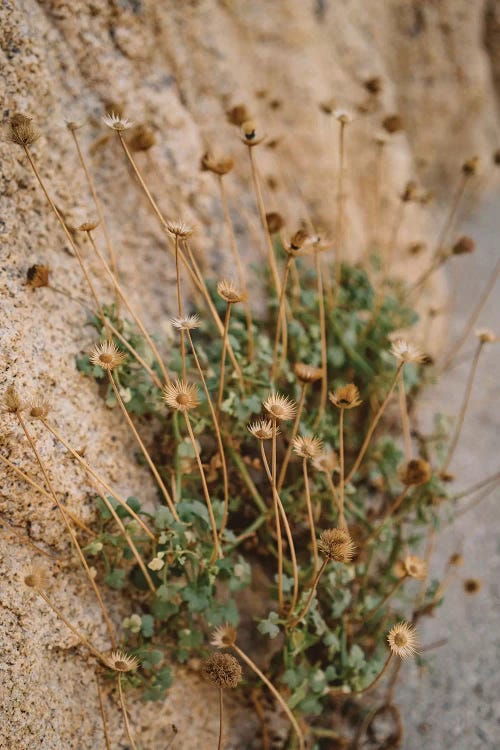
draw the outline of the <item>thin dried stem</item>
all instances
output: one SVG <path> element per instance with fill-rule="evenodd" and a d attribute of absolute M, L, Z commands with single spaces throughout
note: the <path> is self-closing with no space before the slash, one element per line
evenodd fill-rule
<path fill-rule="evenodd" d="M 333 690 L 329 691 L 329 696 L 337 696 L 356 695 L 363 694 L 374 688 L 380 681 L 387 670 L 389 666 L 392 661 L 393 656 L 393 652 L 391 651 L 381 671 L 369 685 L 364 688 L 356 690 L 351 690 L 348 694 L 341 690 Z"/>
<path fill-rule="evenodd" d="M 222 345 L 220 371 L 217 402 L 216 407 L 216 418 L 219 419 L 224 387 L 225 364 L 227 351 L 229 326 L 231 311 L 231 303 L 227 301 L 226 307 L 223 338 Z"/>
<path fill-rule="evenodd" d="M 402 369 L 399 374 L 398 384 L 399 394 L 399 402 L 401 414 L 402 427 L 405 449 L 405 460 L 407 463 L 411 461 L 412 457 L 412 445 L 410 425 L 407 405 L 407 401 L 403 373 Z"/>
<path fill-rule="evenodd" d="M 344 509 L 345 487 L 345 472 L 344 449 L 344 424 L 343 426 L 345 408 L 340 408 L 339 413 L 339 453 L 340 475 L 340 491 L 339 489 L 340 499 L 339 526 L 342 528 L 345 527 Z"/>
<path fill-rule="evenodd" d="M 403 576 L 393 585 L 389 591 L 378 604 L 374 608 L 363 615 L 363 621 L 365 622 L 373 618 L 382 608 L 397 591 L 406 580 L 408 576 Z"/>
<path fill-rule="evenodd" d="M 335 293 L 335 298 L 338 298 L 338 292 L 340 288 L 341 280 L 341 269 L 343 249 L 344 221 L 344 173 L 345 167 L 344 163 L 345 157 L 345 129 L 346 123 L 341 121 L 340 124 L 338 147 L 339 153 L 339 163 L 337 193 L 336 199 L 337 209 L 336 244 L 334 267 Z"/>
<path fill-rule="evenodd" d="M 4 526 L 8 533 L 10 532 L 21 544 L 25 544 L 33 549 L 36 553 L 41 555 L 60 566 L 64 566 L 64 562 L 61 559 L 39 547 L 27 536 L 18 531 L 16 527 L 0 515 L 0 526 Z"/>
<path fill-rule="evenodd" d="M 179 239 L 178 234 L 175 234 L 175 256 L 176 278 L 177 300 L 179 318 L 183 318 L 183 309 L 181 288 L 180 275 L 179 252 Z M 186 374 L 186 363 L 185 332 L 182 328 L 179 330 L 181 350 L 182 374 L 182 378 L 185 383 L 187 379 Z"/>
<path fill-rule="evenodd" d="M 318 570 L 319 563 L 317 543 L 316 537 L 313 511 L 312 507 L 310 489 L 308 472 L 307 459 L 303 457 L 302 465 L 306 500 L 306 504 L 310 529 L 311 540 L 314 564 L 314 571 Z"/>
<path fill-rule="evenodd" d="M 153 383 L 161 390 L 163 386 L 159 377 L 139 354 L 135 349 L 113 325 L 110 321 L 107 321 L 107 326 L 112 335 L 116 337 L 121 343 L 144 369 L 150 377 Z"/>
<path fill-rule="evenodd" d="M 387 509 L 380 520 L 377 526 L 372 531 L 368 537 L 363 541 L 362 545 L 363 547 L 377 537 L 386 522 L 396 511 L 400 506 L 406 497 L 410 488 L 407 486 L 395 499 Z"/>
<path fill-rule="evenodd" d="M 222 750 L 223 734 L 223 692 L 222 687 L 219 687 L 219 731 L 218 746 L 218 750 Z"/>
<path fill-rule="evenodd" d="M 56 615 L 68 628 L 89 651 L 101 661 L 105 663 L 105 656 L 91 644 L 89 640 L 77 630 L 56 605 L 54 605 L 44 591 L 37 589 L 36 592 L 46 603 L 49 607 Z"/>
<path fill-rule="evenodd" d="M 111 750 L 111 743 L 110 741 L 105 712 L 104 704 L 101 687 L 97 671 L 95 675 L 96 682 L 99 701 L 101 719 L 106 747 L 106 750 Z"/>
<path fill-rule="evenodd" d="M 300 421 L 305 403 L 306 389 L 307 383 L 301 383 L 301 392 L 292 430 L 287 448 L 280 471 L 277 486 L 278 493 L 280 492 L 283 486 L 289 462 L 291 457 L 293 445 L 293 441 L 297 434 L 300 425 Z"/>
<path fill-rule="evenodd" d="M 128 717 L 126 704 L 123 692 L 121 681 L 122 675 L 119 673 L 117 673 L 117 682 L 121 709 L 123 716 L 128 740 L 130 743 L 132 750 L 137 750 L 137 746 L 134 741 Z"/>
<path fill-rule="evenodd" d="M 318 413 L 315 422 L 315 427 L 319 424 L 323 416 L 326 407 L 327 399 L 328 368 L 327 355 L 327 344 L 326 327 L 325 308 L 323 290 L 323 280 L 320 265 L 319 252 L 315 251 L 314 255 L 316 275 L 319 312 L 320 335 L 321 349 L 321 361 L 322 375 L 321 384 L 320 403 Z M 337 291 L 334 293 L 337 295 Z"/>
<path fill-rule="evenodd" d="M 268 254 L 268 261 L 270 268 L 276 293 L 279 297 L 281 293 L 281 284 L 273 246 L 271 237 L 267 226 L 266 213 L 262 195 L 259 176 L 252 146 L 248 146 L 248 151 L 256 200 L 261 222 L 263 232 Z"/>
<path fill-rule="evenodd" d="M 286 261 L 279 299 L 273 355 L 272 367 L 271 368 L 270 379 L 273 383 L 277 375 L 278 357 L 278 350 L 281 332 L 283 332 L 282 337 L 283 341 L 282 360 L 286 358 L 287 327 L 287 323 L 285 307 L 286 290 L 290 268 L 293 258 L 289 255 Z"/>
<path fill-rule="evenodd" d="M 343 508 L 342 507 L 338 490 L 335 486 L 331 475 L 328 471 L 325 474 L 327 481 L 332 497 L 335 506 L 338 511 L 339 515 L 339 528 L 341 525 L 340 521 L 342 516 L 343 518 L 342 512 Z"/>
<path fill-rule="evenodd" d="M 289 629 L 295 627 L 305 616 L 309 610 L 319 582 L 325 570 L 328 563 L 328 559 L 324 559 L 320 567 L 317 571 L 316 575 L 310 589 L 308 597 L 302 609 L 297 616 L 290 620 L 287 626 Z"/>
<path fill-rule="evenodd" d="M 284 598 L 283 593 L 283 558 L 282 539 L 278 503 L 278 494 L 276 481 L 277 475 L 277 424 L 276 419 L 272 418 L 272 439 L 271 462 L 271 481 L 273 497 L 278 556 L 278 598 L 280 611 L 284 610 L 283 609 Z"/>

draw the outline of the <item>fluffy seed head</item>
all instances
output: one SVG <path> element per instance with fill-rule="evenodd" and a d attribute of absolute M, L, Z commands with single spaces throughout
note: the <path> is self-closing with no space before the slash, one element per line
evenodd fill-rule
<path fill-rule="evenodd" d="M 217 291 L 220 297 L 229 304 L 235 304 L 244 300 L 245 298 L 245 294 L 237 288 L 235 284 L 231 280 L 225 279 L 217 282 Z"/>
<path fill-rule="evenodd" d="M 248 425 L 247 428 L 251 434 L 255 437 L 260 440 L 271 440 L 273 433 L 273 426 L 271 420 L 259 420 Z M 279 428 L 276 433 L 279 434 Z"/>
<path fill-rule="evenodd" d="M 16 112 L 10 119 L 9 124 L 8 138 L 11 142 L 23 147 L 28 147 L 38 140 L 41 134 L 37 127 L 32 123 L 32 118 Z"/>
<path fill-rule="evenodd" d="M 318 543 L 318 548 L 322 555 L 329 560 L 342 563 L 349 563 L 353 558 L 355 551 L 355 545 L 347 529 L 343 528 L 328 529 L 322 532 Z"/>
<path fill-rule="evenodd" d="M 497 341 L 497 336 L 493 330 L 486 328 L 480 328 L 475 330 L 475 334 L 479 341 L 483 343 L 493 343 Z"/>
<path fill-rule="evenodd" d="M 215 158 L 208 152 L 203 155 L 201 162 L 201 166 L 202 170 L 209 171 L 221 176 L 226 174 L 233 169 L 234 165 L 233 159 L 229 157 L 225 157 Z"/>
<path fill-rule="evenodd" d="M 111 669 L 117 672 L 127 672 L 134 671 L 141 665 L 138 657 L 128 654 L 122 650 L 113 650 L 106 658 L 106 665 Z"/>
<path fill-rule="evenodd" d="M 230 648 L 235 644 L 237 635 L 236 628 L 227 623 L 216 628 L 212 633 L 210 641 L 211 645 L 217 648 Z"/>
<path fill-rule="evenodd" d="M 323 373 L 322 368 L 315 367 L 310 365 L 306 363 L 296 363 L 294 366 L 294 372 L 298 380 L 304 383 L 311 383 L 317 381 L 321 379 Z"/>
<path fill-rule="evenodd" d="M 194 229 L 182 221 L 180 220 L 178 221 L 171 221 L 166 224 L 167 229 L 171 234 L 183 239 L 187 238 L 193 234 Z"/>
<path fill-rule="evenodd" d="M 25 585 L 36 590 L 46 590 L 48 582 L 48 578 L 46 570 L 42 567 L 38 565 L 33 565 L 25 577 L 24 580 Z"/>
<path fill-rule="evenodd" d="M 117 348 L 115 344 L 111 341 L 105 341 L 95 346 L 90 353 L 90 361 L 95 365 L 99 366 L 107 371 L 111 371 L 122 364 L 126 358 L 126 354 Z"/>
<path fill-rule="evenodd" d="M 201 675 L 212 685 L 222 688 L 236 688 L 242 679 L 242 669 L 240 664 L 234 656 L 225 653 L 215 652 L 202 662 Z"/>
<path fill-rule="evenodd" d="M 333 392 L 329 392 L 329 399 L 332 404 L 338 408 L 349 409 L 359 406 L 363 401 L 359 398 L 359 389 L 353 384 L 348 384 L 338 388 Z"/>
<path fill-rule="evenodd" d="M 49 286 L 49 276 L 50 270 L 48 266 L 43 264 L 35 264 L 27 270 L 26 279 L 26 285 L 34 288 Z"/>
<path fill-rule="evenodd" d="M 165 403 L 173 409 L 179 411 L 188 411 L 199 406 L 198 388 L 196 384 L 190 383 L 177 379 L 174 383 L 165 386 L 162 395 Z"/>
<path fill-rule="evenodd" d="M 459 238 L 455 243 L 452 248 L 452 254 L 456 255 L 467 254 L 472 253 L 475 249 L 475 243 L 473 239 L 469 236 L 464 235 Z"/>
<path fill-rule="evenodd" d="M 23 410 L 24 406 L 18 393 L 13 385 L 9 385 L 4 393 L 3 402 L 3 406 L 2 411 L 8 413 L 17 414 Z"/>
<path fill-rule="evenodd" d="M 393 341 L 390 351 L 395 358 L 401 362 L 410 363 L 417 363 L 422 362 L 425 356 L 423 352 L 417 347 L 411 343 L 401 338 L 398 338 Z"/>
<path fill-rule="evenodd" d="M 403 659 L 410 657 L 417 653 L 418 645 L 418 638 L 414 627 L 412 624 L 402 621 L 394 626 L 389 632 L 387 638 L 391 651 L 398 656 Z"/>
<path fill-rule="evenodd" d="M 199 327 L 200 323 L 200 318 L 198 314 L 191 314 L 191 315 L 180 317 L 171 318 L 171 322 L 174 327 L 179 330 L 191 330 Z"/>
<path fill-rule="evenodd" d="M 310 437 L 306 436 L 296 436 L 292 442 L 292 446 L 295 453 L 305 459 L 313 460 L 321 454 L 322 450 L 322 442 L 318 437 L 314 436 Z"/>
<path fill-rule="evenodd" d="M 119 115 L 112 112 L 104 116 L 102 119 L 105 125 L 110 128 L 119 132 L 126 130 L 132 127 L 133 123 L 127 119 L 123 118 Z"/>
<path fill-rule="evenodd" d="M 407 576 L 417 579 L 423 580 L 427 577 L 428 571 L 428 565 L 426 561 L 418 556 L 408 555 L 403 562 L 404 569 Z"/>
<path fill-rule="evenodd" d="M 327 446 L 320 455 L 313 459 L 313 465 L 316 470 L 325 473 L 331 473 L 339 466 L 339 460 L 337 455 L 330 446 Z"/>
<path fill-rule="evenodd" d="M 400 481 L 406 486 L 418 486 L 427 483 L 431 477 L 431 468 L 429 463 L 423 459 L 413 459 L 401 466 L 398 471 Z"/>
<path fill-rule="evenodd" d="M 263 403 L 263 406 L 273 419 L 278 420 L 290 420 L 295 416 L 297 407 L 295 402 L 288 397 L 277 393 L 271 393 Z"/>

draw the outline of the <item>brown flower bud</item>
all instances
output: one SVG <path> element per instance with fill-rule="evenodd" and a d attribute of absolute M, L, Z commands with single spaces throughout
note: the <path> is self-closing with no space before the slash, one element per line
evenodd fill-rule
<path fill-rule="evenodd" d="M 465 161 L 462 166 L 462 170 L 463 174 L 467 176 L 471 176 L 476 175 L 479 169 L 480 161 L 478 156 L 473 156 Z"/>
<path fill-rule="evenodd" d="M 399 468 L 399 478 L 402 483 L 407 486 L 416 486 L 427 483 L 431 476 L 431 468 L 429 463 L 422 459 L 413 459 Z"/>
<path fill-rule="evenodd" d="M 373 94 L 378 94 L 382 91 L 383 87 L 383 79 L 379 76 L 375 76 L 370 78 L 369 78 L 364 81 L 364 86 L 367 91 Z"/>
<path fill-rule="evenodd" d="M 474 240 L 470 237 L 465 235 L 460 237 L 452 247 L 452 254 L 457 255 L 472 253 L 475 249 L 475 244 Z"/>
<path fill-rule="evenodd" d="M 35 288 L 49 286 L 49 276 L 50 270 L 47 265 L 39 264 L 35 264 L 27 270 L 26 277 L 26 285 Z"/>
<path fill-rule="evenodd" d="M 402 119 L 400 115 L 394 114 L 386 117 L 382 122 L 382 126 L 387 132 L 391 134 L 399 132 L 404 129 L 404 124 Z"/>
<path fill-rule="evenodd" d="M 251 116 L 247 109 L 244 105 L 236 105 L 236 106 L 226 111 L 226 117 L 229 122 L 234 125 L 240 127 L 247 121 L 251 119 Z"/>
<path fill-rule="evenodd" d="M 278 233 L 284 225 L 284 221 L 281 215 L 277 212 L 271 212 L 266 214 L 266 221 L 268 230 L 270 234 Z"/>
<path fill-rule="evenodd" d="M 137 152 L 150 150 L 149 149 L 156 144 L 156 137 L 154 131 L 146 125 L 138 125 L 133 131 L 128 141 L 128 144 L 132 151 Z"/>

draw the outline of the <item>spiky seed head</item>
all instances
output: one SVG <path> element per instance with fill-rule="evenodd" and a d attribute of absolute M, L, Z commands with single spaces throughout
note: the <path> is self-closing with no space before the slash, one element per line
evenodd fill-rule
<path fill-rule="evenodd" d="M 210 171 L 220 176 L 223 176 L 233 169 L 234 165 L 234 160 L 230 157 L 221 157 L 217 158 L 208 152 L 203 155 L 201 162 L 201 169 L 204 171 Z"/>
<path fill-rule="evenodd" d="M 32 399 L 29 403 L 28 407 L 29 411 L 29 415 L 33 418 L 38 419 L 45 419 L 48 415 L 50 411 L 50 403 L 41 396 L 40 397 Z"/>
<path fill-rule="evenodd" d="M 125 118 L 123 118 L 118 114 L 113 113 L 115 112 L 111 112 L 107 114 L 102 118 L 105 125 L 110 128 L 119 132 L 126 130 L 132 127 L 133 122 Z"/>
<path fill-rule="evenodd" d="M 483 343 L 493 343 L 498 340 L 497 336 L 493 330 L 488 328 L 479 328 L 475 330 L 475 334 L 479 341 Z"/>
<path fill-rule="evenodd" d="M 479 170 L 480 164 L 480 160 L 478 156 L 473 156 L 468 159 L 463 163 L 462 168 L 462 173 L 467 176 L 473 176 L 477 174 Z"/>
<path fill-rule="evenodd" d="M 432 472 L 430 464 L 423 459 L 413 459 L 399 468 L 398 473 L 400 481 L 406 486 L 418 486 L 426 483 L 430 480 Z"/>
<path fill-rule="evenodd" d="M 133 152 L 143 152 L 148 150 L 156 144 L 156 137 L 154 132 L 148 125 L 140 124 L 132 132 L 128 141 L 128 145 Z"/>
<path fill-rule="evenodd" d="M 339 461 L 338 456 L 329 445 L 327 446 L 320 455 L 313 459 L 313 467 L 320 472 L 331 474 L 339 465 Z"/>
<path fill-rule="evenodd" d="M 49 266 L 42 264 L 34 264 L 27 270 L 26 277 L 26 284 L 32 288 L 35 288 L 49 286 L 49 277 L 50 271 Z"/>
<path fill-rule="evenodd" d="M 387 638 L 391 651 L 402 659 L 410 657 L 414 655 L 418 652 L 418 638 L 413 624 L 403 621 L 392 627 L 388 634 Z"/>
<path fill-rule="evenodd" d="M 315 436 L 310 437 L 306 436 L 296 436 L 292 442 L 292 447 L 295 453 L 305 459 L 309 460 L 313 460 L 321 454 L 323 445 L 321 440 Z"/>
<path fill-rule="evenodd" d="M 266 222 L 268 230 L 270 234 L 274 234 L 278 232 L 283 228 L 284 224 L 284 220 L 282 216 L 277 212 L 270 212 L 266 214 Z"/>
<path fill-rule="evenodd" d="M 179 237 L 180 239 L 184 239 L 192 235 L 194 230 L 193 228 L 182 221 L 178 220 L 179 221 L 171 221 L 167 222 L 166 227 L 169 232 L 173 235 Z"/>
<path fill-rule="evenodd" d="M 98 366 L 107 371 L 111 371 L 117 367 L 123 364 L 126 358 L 126 354 L 117 348 L 113 341 L 106 341 L 94 346 L 89 356 L 91 363 Z"/>
<path fill-rule="evenodd" d="M 200 316 L 197 314 L 192 314 L 187 316 L 175 317 L 171 319 L 171 322 L 174 327 L 179 330 L 192 330 L 198 328 L 200 324 Z"/>
<path fill-rule="evenodd" d="M 38 565 L 33 565 L 27 574 L 25 575 L 24 580 L 25 585 L 36 590 L 41 591 L 46 590 L 48 583 L 48 578 L 46 570 L 42 566 Z"/>
<path fill-rule="evenodd" d="M 118 649 L 110 652 L 110 653 L 106 658 L 106 665 L 114 671 L 124 673 L 134 671 L 140 666 L 140 661 L 138 657 L 129 654 L 122 650 Z"/>
<path fill-rule="evenodd" d="M 452 248 L 452 254 L 456 255 L 467 254 L 474 252 L 475 248 L 475 241 L 469 236 L 464 235 L 459 238 L 455 243 Z"/>
<path fill-rule="evenodd" d="M 84 232 L 90 232 L 94 230 L 99 224 L 99 220 L 96 220 L 92 221 L 88 221 L 84 222 L 77 227 L 78 230 Z"/>
<path fill-rule="evenodd" d="M 337 121 L 343 125 L 351 123 L 353 118 L 351 114 L 347 110 L 343 109 L 336 109 L 333 114 Z"/>
<path fill-rule="evenodd" d="M 31 145 L 39 139 L 41 134 L 37 127 L 34 125 L 31 117 L 19 113 L 15 113 L 10 119 L 9 123 L 8 140 L 22 147 L 27 147 Z"/>
<path fill-rule="evenodd" d="M 408 363 L 418 363 L 422 362 L 425 356 L 423 352 L 416 346 L 402 338 L 398 338 L 393 341 L 390 351 L 391 353 L 398 361 Z"/>
<path fill-rule="evenodd" d="M 273 426 L 271 420 L 259 420 L 248 425 L 247 428 L 250 433 L 256 438 L 260 440 L 270 440 L 273 435 Z M 276 433 L 279 434 L 279 427 Z"/>
<path fill-rule="evenodd" d="M 310 238 L 309 233 L 302 229 L 298 229 L 290 239 L 290 249 L 294 251 L 299 251 Z"/>
<path fill-rule="evenodd" d="M 83 127 L 85 123 L 79 123 L 70 119 L 64 118 L 64 122 L 67 129 L 71 132 L 73 132 Z"/>
<path fill-rule="evenodd" d="M 406 575 L 412 578 L 423 580 L 427 577 L 428 571 L 428 563 L 423 559 L 414 555 L 407 555 L 403 562 L 404 569 Z"/>
<path fill-rule="evenodd" d="M 332 404 L 338 408 L 343 409 L 350 409 L 359 406 L 362 402 L 359 396 L 359 389 L 353 384 L 348 384 L 338 388 L 334 391 L 329 393 L 329 399 Z"/>
<path fill-rule="evenodd" d="M 237 105 L 226 111 L 226 117 L 229 122 L 234 125 L 240 127 L 246 122 L 251 121 L 251 116 L 248 110 L 245 105 Z"/>
<path fill-rule="evenodd" d="M 245 293 L 238 289 L 234 282 L 227 279 L 223 279 L 217 283 L 217 292 L 221 298 L 229 304 L 235 304 L 244 300 L 245 298 Z"/>
<path fill-rule="evenodd" d="M 321 533 L 318 545 L 319 550 L 324 557 L 329 560 L 342 563 L 349 563 L 352 559 L 354 555 L 356 547 L 347 529 L 345 528 L 333 528 L 325 530 Z"/>
<path fill-rule="evenodd" d="M 295 416 L 297 408 L 295 401 L 286 396 L 276 393 L 271 393 L 263 403 L 264 407 L 274 420 L 290 420 Z"/>
<path fill-rule="evenodd" d="M 386 116 L 382 122 L 383 127 L 387 133 L 392 134 L 402 131 L 404 128 L 404 124 L 403 120 L 400 115 L 394 114 L 392 115 Z"/>
<path fill-rule="evenodd" d="M 322 368 L 317 367 L 304 363 L 299 362 L 294 365 L 294 372 L 298 380 L 303 383 L 310 383 L 315 382 L 321 379 L 323 374 Z"/>
<path fill-rule="evenodd" d="M 9 413 L 16 414 L 20 412 L 24 409 L 24 405 L 17 391 L 13 385 L 9 385 L 4 393 L 3 402 L 3 406 L 2 411 L 5 413 Z"/>
<path fill-rule="evenodd" d="M 237 633 L 235 628 L 226 622 L 225 624 L 217 627 L 212 633 L 210 641 L 211 645 L 219 649 L 232 647 L 236 642 Z"/>
<path fill-rule="evenodd" d="M 201 671 L 202 675 L 211 685 L 222 688 L 236 688 L 242 680 L 242 669 L 240 664 L 234 656 L 226 653 L 215 652 L 202 662 Z"/>
<path fill-rule="evenodd" d="M 177 379 L 174 383 L 164 386 L 162 397 L 166 404 L 176 411 L 188 411 L 197 407 L 199 404 L 198 388 L 196 384 L 190 383 Z"/>
<path fill-rule="evenodd" d="M 241 131 L 243 139 L 248 145 L 252 145 L 257 139 L 257 126 L 254 120 L 248 120 L 243 122 L 241 126 Z"/>

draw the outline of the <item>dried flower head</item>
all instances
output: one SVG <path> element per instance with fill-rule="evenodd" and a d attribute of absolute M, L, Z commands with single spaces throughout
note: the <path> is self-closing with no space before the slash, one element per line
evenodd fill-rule
<path fill-rule="evenodd" d="M 465 592 L 470 595 L 478 593 L 482 586 L 481 580 L 473 578 L 463 580 L 463 587 Z"/>
<path fill-rule="evenodd" d="M 393 134 L 401 131 L 404 129 L 404 125 L 403 120 L 400 115 L 394 114 L 392 115 L 386 116 L 382 122 L 383 127 L 389 134 Z"/>
<path fill-rule="evenodd" d="M 78 230 L 84 232 L 90 232 L 94 230 L 99 224 L 99 220 L 96 220 L 92 221 L 88 221 L 84 222 L 77 227 Z"/>
<path fill-rule="evenodd" d="M 300 250 L 303 246 L 309 239 L 309 233 L 303 229 L 299 229 L 290 239 L 290 249 L 294 251 Z"/>
<path fill-rule="evenodd" d="M 35 288 L 49 286 L 49 276 L 50 270 L 48 266 L 43 264 L 34 264 L 27 270 L 26 277 L 26 284 L 32 288 Z"/>
<path fill-rule="evenodd" d="M 319 103 L 319 107 L 324 113 L 328 115 L 332 115 L 336 110 L 336 101 L 333 97 L 329 99 Z"/>
<path fill-rule="evenodd" d="M 85 123 L 79 123 L 70 119 L 64 118 L 64 122 L 67 129 L 71 132 L 73 132 L 83 127 Z"/>
<path fill-rule="evenodd" d="M 283 228 L 284 224 L 284 220 L 282 216 L 277 212 L 270 212 L 266 214 L 266 222 L 268 230 L 270 234 L 274 234 L 278 232 Z"/>
<path fill-rule="evenodd" d="M 175 317 L 171 319 L 171 322 L 174 327 L 179 330 L 191 330 L 199 327 L 200 323 L 200 318 L 198 314 L 192 314 L 187 316 Z"/>
<path fill-rule="evenodd" d="M 102 118 L 103 122 L 108 127 L 119 132 L 126 130 L 132 127 L 133 123 L 130 121 L 113 112 L 110 112 Z"/>
<path fill-rule="evenodd" d="M 91 363 L 100 367 L 107 371 L 111 371 L 117 367 L 123 364 L 126 358 L 126 354 L 117 348 L 113 341 L 106 341 L 94 346 L 89 356 Z"/>
<path fill-rule="evenodd" d="M 399 468 L 398 473 L 400 481 L 406 486 L 418 486 L 426 483 L 430 480 L 432 472 L 430 464 L 423 459 L 419 458 L 420 459 L 413 459 Z"/>
<path fill-rule="evenodd" d="M 390 351 L 393 356 L 401 362 L 410 363 L 418 363 L 423 361 L 424 355 L 420 349 L 411 343 L 401 338 L 398 338 L 393 341 Z"/>
<path fill-rule="evenodd" d="M 456 255 L 467 254 L 472 253 L 475 249 L 475 241 L 469 236 L 461 236 L 455 243 L 452 248 L 452 254 Z"/>
<path fill-rule="evenodd" d="M 154 131 L 148 126 L 144 124 L 140 124 L 132 132 L 128 141 L 129 146 L 133 152 L 143 152 L 148 150 L 156 144 L 156 137 Z"/>
<path fill-rule="evenodd" d="M 196 384 L 190 383 L 177 379 L 173 384 L 164 386 L 163 395 L 164 402 L 173 409 L 179 411 L 187 411 L 197 407 L 199 405 L 198 388 Z"/>
<path fill-rule="evenodd" d="M 216 628 L 212 633 L 210 641 L 211 645 L 217 648 L 230 648 L 235 644 L 237 635 L 236 629 L 230 624 L 227 623 Z"/>
<path fill-rule="evenodd" d="M 226 653 L 215 652 L 202 662 L 201 671 L 202 675 L 211 685 L 222 688 L 236 688 L 242 680 L 242 669 L 240 664 L 234 656 Z"/>
<path fill-rule="evenodd" d="M 193 234 L 194 229 L 182 221 L 180 219 L 179 221 L 173 222 L 174 221 L 167 222 L 166 227 L 169 232 L 173 235 L 183 239 L 187 238 Z"/>
<path fill-rule="evenodd" d="M 224 157 L 216 158 L 208 152 L 203 155 L 201 162 L 201 168 L 206 171 L 210 171 L 220 176 L 223 176 L 233 169 L 234 165 L 234 160 L 230 157 Z"/>
<path fill-rule="evenodd" d="M 332 561 L 343 563 L 349 563 L 353 558 L 355 551 L 355 545 L 347 529 L 345 528 L 333 528 L 325 530 L 321 533 L 318 545 L 318 549 L 325 558 Z"/>
<path fill-rule="evenodd" d="M 48 584 L 48 578 L 46 570 L 42 566 L 38 565 L 33 565 L 27 574 L 25 575 L 24 580 L 25 585 L 36 590 L 42 591 L 46 589 Z"/>
<path fill-rule="evenodd" d="M 31 400 L 28 406 L 29 411 L 29 415 L 33 418 L 38 419 L 45 419 L 49 413 L 50 409 L 50 403 L 41 396 Z"/>
<path fill-rule="evenodd" d="M 463 555 L 460 553 L 453 553 L 449 558 L 447 563 L 451 566 L 456 566 L 458 567 L 463 565 L 464 561 Z"/>
<path fill-rule="evenodd" d="M 480 328 L 475 330 L 475 334 L 479 341 L 483 343 L 493 343 L 497 341 L 497 336 L 493 330 L 488 328 Z"/>
<path fill-rule="evenodd" d="M 375 76 L 369 78 L 364 81 L 364 86 L 367 91 L 373 94 L 377 94 L 381 92 L 383 88 L 383 79 L 379 76 Z"/>
<path fill-rule="evenodd" d="M 496 166 L 500 166 L 500 149 L 496 149 L 492 156 L 492 158 L 493 164 Z"/>
<path fill-rule="evenodd" d="M 392 627 L 388 634 L 387 638 L 391 651 L 402 659 L 412 656 L 417 653 L 418 645 L 418 638 L 414 626 L 411 624 L 403 621 Z"/>
<path fill-rule="evenodd" d="M 246 122 L 251 120 L 251 116 L 247 108 L 243 105 L 237 105 L 232 108 L 226 111 L 226 117 L 229 122 L 234 125 L 240 127 Z"/>
<path fill-rule="evenodd" d="M 427 577 L 428 571 L 428 565 L 425 560 L 417 556 L 411 555 L 407 555 L 403 562 L 404 569 L 406 575 L 412 578 L 423 580 Z"/>
<path fill-rule="evenodd" d="M 24 405 L 18 393 L 13 385 L 9 385 L 4 393 L 3 402 L 3 406 L 2 411 L 8 413 L 16 414 L 20 412 L 24 409 Z"/>
<path fill-rule="evenodd" d="M 138 657 L 128 654 L 124 651 L 119 649 L 111 652 L 106 658 L 106 665 L 111 669 L 117 672 L 126 672 L 135 671 L 140 665 L 140 661 Z"/>
<path fill-rule="evenodd" d="M 237 288 L 233 281 L 226 279 L 217 282 L 217 292 L 221 298 L 229 304 L 235 304 L 244 300 L 246 294 Z"/>
<path fill-rule="evenodd" d="M 32 118 L 16 112 L 10 119 L 9 124 L 8 138 L 11 142 L 23 147 L 28 147 L 38 140 L 41 134 L 37 127 L 33 123 Z"/>
<path fill-rule="evenodd" d="M 408 181 L 402 194 L 401 195 L 401 201 L 406 202 L 416 201 L 419 195 L 418 186 L 415 181 L 411 180 L 412 181 Z"/>
<path fill-rule="evenodd" d="M 338 122 L 344 125 L 351 123 L 353 119 L 351 115 L 347 110 L 341 109 L 336 109 L 333 113 L 334 117 L 336 118 Z"/>
<path fill-rule="evenodd" d="M 260 440 L 270 440 L 273 435 L 273 426 L 271 420 L 258 420 L 258 421 L 251 423 L 247 426 L 248 431 L 255 437 Z"/>
<path fill-rule="evenodd" d="M 297 407 L 295 402 L 288 397 L 277 393 L 271 393 L 263 403 L 263 406 L 273 419 L 278 420 L 290 420 L 295 416 Z"/>
<path fill-rule="evenodd" d="M 322 368 L 312 366 L 306 363 L 299 363 L 294 364 L 294 372 L 298 380 L 304 383 L 310 383 L 315 382 L 321 379 L 323 373 Z"/>
<path fill-rule="evenodd" d="M 472 176 L 478 174 L 480 164 L 480 160 L 478 156 L 473 156 L 468 159 L 463 163 L 462 168 L 462 173 L 467 176 Z"/>
<path fill-rule="evenodd" d="M 241 128 L 242 137 L 244 141 L 247 145 L 253 145 L 258 142 L 257 135 L 257 126 L 254 120 L 248 120 L 242 123 Z"/>
<path fill-rule="evenodd" d="M 305 459 L 313 460 L 321 454 L 323 445 L 321 440 L 315 436 L 310 437 L 306 436 L 296 436 L 292 442 L 292 446 L 295 453 Z"/>
<path fill-rule="evenodd" d="M 339 465 L 339 461 L 338 456 L 334 450 L 329 446 L 327 446 L 320 455 L 313 459 L 313 465 L 315 469 L 321 472 L 331 474 Z"/>
<path fill-rule="evenodd" d="M 408 253 L 413 256 L 415 256 L 421 254 L 426 248 L 426 244 L 423 242 L 412 242 L 408 247 Z"/>
<path fill-rule="evenodd" d="M 353 384 L 348 384 L 338 388 L 333 392 L 329 392 L 329 399 L 332 404 L 338 408 L 345 409 L 350 409 L 358 406 L 363 402 L 359 397 L 359 389 Z"/>

